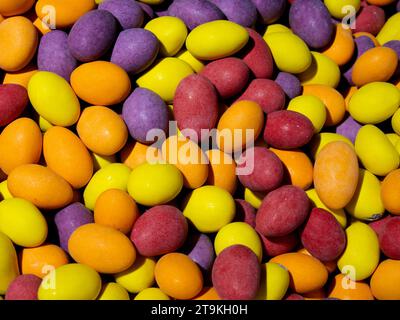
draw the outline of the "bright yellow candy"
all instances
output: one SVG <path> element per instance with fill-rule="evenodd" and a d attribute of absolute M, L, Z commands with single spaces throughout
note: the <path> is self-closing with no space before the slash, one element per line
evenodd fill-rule
<path fill-rule="evenodd" d="M 396 145 L 400 140 L 400 136 L 398 134 L 394 133 L 389 133 L 384 135 L 386 135 L 386 136 L 392 144 L 393 146 L 397 146 Z"/>
<path fill-rule="evenodd" d="M 35 73 L 28 85 L 28 93 L 30 101 L 35 109 L 39 114 L 41 116 L 52 124 L 67 127 L 76 123 L 80 114 L 80 105 L 77 97 L 68 82 L 63 78 L 54 73 L 43 71 Z"/>
<path fill-rule="evenodd" d="M 238 244 L 243 245 L 251 249 L 258 257 L 261 262 L 262 256 L 262 245 L 259 237 L 257 233 L 249 224 L 242 222 L 234 222 L 226 225 L 219 230 L 214 241 L 215 251 L 217 255 L 226 248 L 230 246 Z"/>
<path fill-rule="evenodd" d="M 383 45 L 388 42 L 394 40 L 400 40 L 400 11 L 399 13 L 392 15 L 386 22 L 376 37 L 380 44 Z"/>
<path fill-rule="evenodd" d="M 181 191 L 183 184 L 183 178 L 181 173 L 177 167 L 170 164 L 156 163 L 152 164 L 148 163 L 144 163 L 134 169 L 130 175 L 128 183 L 128 192 L 137 203 L 148 206 L 153 206 L 167 203 L 175 198 Z"/>
<path fill-rule="evenodd" d="M 336 88 L 339 83 L 341 74 L 338 65 L 330 58 L 318 52 L 311 52 L 312 56 L 312 62 L 309 68 L 298 76 L 300 80 L 303 85 L 310 84 L 317 84 L 326 85 L 331 87 Z"/>
<path fill-rule="evenodd" d="M 130 298 L 128 292 L 120 285 L 116 283 L 111 282 L 104 285 L 103 286 L 101 291 L 98 297 L 97 296 L 97 300 L 130 300 Z"/>
<path fill-rule="evenodd" d="M 17 245 L 25 247 L 33 247 L 41 245 L 45 240 L 47 236 L 47 224 L 45 219 L 41 213 L 33 204 L 26 200 L 18 198 L 10 198 L 12 199 L 7 199 L 0 202 L 0 231 L 6 235 Z"/>
<path fill-rule="evenodd" d="M 15 249 L 12 243 L 8 237 L 0 231 L 0 267 L 0 294 L 5 294 L 9 285 L 19 274 L 19 270 L 17 257 Z"/>
<path fill-rule="evenodd" d="M 358 157 L 365 168 L 372 173 L 379 176 L 385 176 L 391 171 L 399 167 L 400 160 L 399 155 L 396 149 L 382 131 L 374 125 L 365 125 L 358 132 L 355 142 L 355 149 Z"/>
<path fill-rule="evenodd" d="M 161 46 L 160 51 L 163 56 L 174 56 L 182 47 L 185 42 L 187 35 L 187 29 L 185 23 L 180 19 L 176 17 L 168 16 L 163 16 L 151 20 L 146 24 L 145 29 L 150 31 L 157 37 L 159 41 Z"/>
<path fill-rule="evenodd" d="M 98 171 L 98 170 L 103 168 L 112 163 L 116 163 L 116 159 L 115 155 L 107 156 L 99 155 L 95 153 L 92 153 L 92 157 L 94 166 L 94 171 Z"/>
<path fill-rule="evenodd" d="M 393 131 L 397 133 L 397 135 L 400 135 L 400 109 L 397 109 L 397 110 L 392 117 L 391 122 L 393 130 Z"/>
<path fill-rule="evenodd" d="M 374 82 L 361 87 L 351 98 L 349 104 L 349 111 L 351 116 L 358 122 L 366 124 L 376 124 L 384 121 L 388 119 L 396 112 L 400 105 L 400 90 L 392 84 L 383 82 Z"/>
<path fill-rule="evenodd" d="M 259 192 L 255 192 L 247 188 L 245 188 L 244 193 L 244 200 L 250 203 L 254 208 L 258 209 L 261 205 L 262 201 L 265 196 L 265 194 Z"/>
<path fill-rule="evenodd" d="M 377 177 L 368 171 L 363 169 L 360 170 L 358 185 L 355 193 L 352 199 L 349 204 L 345 207 L 346 211 L 356 218 L 362 220 L 371 221 L 379 219 L 385 211 L 381 197 L 381 189 L 380 182 Z"/>
<path fill-rule="evenodd" d="M 272 25 L 268 25 L 263 37 L 264 37 L 265 40 L 266 35 L 268 35 L 274 33 L 283 32 L 287 32 L 292 33 L 291 29 L 285 26 L 286 25 L 278 24 L 270 24 Z"/>
<path fill-rule="evenodd" d="M 42 132 L 46 132 L 48 130 L 52 127 L 54 126 L 48 121 L 41 116 L 39 114 L 39 118 L 38 120 L 39 126 Z"/>
<path fill-rule="evenodd" d="M 306 193 L 310 200 L 313 206 L 317 208 L 321 208 L 331 213 L 344 229 L 347 225 L 347 218 L 344 209 L 331 209 L 326 206 L 320 199 L 315 189 L 310 189 L 306 191 Z"/>
<path fill-rule="evenodd" d="M 200 232 L 211 233 L 216 232 L 232 221 L 235 215 L 235 203 L 231 194 L 224 189 L 214 186 L 204 186 L 193 191 L 189 198 L 187 203 L 183 211 L 184 215 L 189 219 Z"/>
<path fill-rule="evenodd" d="M 372 275 L 379 262 L 380 251 L 378 238 L 374 230 L 366 224 L 361 222 L 355 222 L 346 229 L 347 243 L 345 250 L 338 261 L 338 267 L 341 272 L 346 275 L 352 280 L 355 281 L 363 280 Z"/>
<path fill-rule="evenodd" d="M 315 134 L 312 140 L 311 139 L 310 147 L 311 155 L 315 158 L 323 147 L 329 143 L 335 141 L 341 141 L 345 142 L 350 146 L 354 147 L 352 142 L 346 137 L 342 135 L 334 133 L 328 132 L 323 132 L 316 135 Z"/>
<path fill-rule="evenodd" d="M 261 278 L 261 284 L 256 299 L 259 300 L 281 300 L 286 293 L 289 286 L 290 278 L 289 274 L 286 268 L 277 263 L 269 262 L 261 266 L 262 273 Z"/>
<path fill-rule="evenodd" d="M 275 32 L 277 33 L 267 34 L 264 38 L 271 50 L 275 62 L 280 71 L 298 74 L 303 72 L 309 68 L 312 62 L 312 56 L 307 46 L 301 38 L 292 33 L 286 32 Z"/>
<path fill-rule="evenodd" d="M 301 95 L 291 100 L 287 108 L 287 110 L 295 111 L 304 115 L 313 123 L 314 128 L 314 132 L 316 133 L 320 132 L 325 123 L 326 119 L 326 108 L 322 101 L 318 98 L 314 96 L 308 95 Z"/>
<path fill-rule="evenodd" d="M 191 66 L 191 67 L 196 73 L 200 73 L 205 66 L 203 62 L 196 58 L 187 50 L 182 50 L 175 56 L 178 58 L 184 61 Z"/>
<path fill-rule="evenodd" d="M 194 73 L 189 64 L 180 59 L 171 57 L 168 57 L 161 60 L 156 63 L 140 77 L 137 80 L 138 86 L 151 90 L 158 94 L 164 100 L 168 102 L 172 102 L 175 94 L 176 89 L 181 80 Z"/>
<path fill-rule="evenodd" d="M 4 181 L 0 183 L 0 192 L 1 200 L 13 198 L 13 197 L 9 190 L 8 189 L 7 184 L 7 180 L 4 180 Z"/>
<path fill-rule="evenodd" d="M 115 275 L 116 282 L 124 288 L 131 293 L 137 293 L 143 290 L 152 286 L 155 280 L 154 275 L 154 271 L 156 262 L 153 258 L 138 256 L 134 263 L 131 267 L 124 271 Z"/>
<path fill-rule="evenodd" d="M 83 196 L 85 205 L 88 209 L 93 210 L 97 199 L 100 194 L 107 190 L 112 189 L 119 189 L 125 191 L 127 190 L 127 185 L 129 177 L 131 170 L 125 165 L 118 163 L 113 163 L 101 169 L 95 173 L 87 185 L 84 191 Z"/>
<path fill-rule="evenodd" d="M 361 1 L 359 0 L 324 0 L 324 3 L 327 8 L 329 12 L 334 18 L 341 19 L 343 18 L 350 13 L 349 9 L 345 7 L 353 7 L 355 12 L 356 12 L 360 9 Z"/>
<path fill-rule="evenodd" d="M 145 3 L 151 5 L 156 5 L 160 4 L 164 2 L 164 0 L 139 0 L 139 2 Z"/>
<path fill-rule="evenodd" d="M 248 33 L 245 28 L 240 25 L 230 21 L 222 20 L 216 20 L 199 25 L 190 32 L 186 40 L 186 46 L 188 51 L 195 57 L 202 60 L 214 60 L 233 55 L 245 46 L 248 41 L 249 37 Z"/>
<path fill-rule="evenodd" d="M 101 289 L 101 279 L 98 273 L 90 267 L 82 264 L 72 263 L 70 264 L 63 265 L 53 270 L 47 275 L 43 279 L 38 291 L 38 296 L 39 300 L 95 300 Z"/>
<path fill-rule="evenodd" d="M 135 296 L 134 300 L 170 300 L 170 298 L 163 292 L 158 288 L 147 288 L 142 291 Z"/>

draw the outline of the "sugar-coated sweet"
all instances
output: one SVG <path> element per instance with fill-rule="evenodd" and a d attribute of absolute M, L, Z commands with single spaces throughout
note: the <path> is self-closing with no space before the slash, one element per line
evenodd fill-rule
<path fill-rule="evenodd" d="M 255 24 L 257 17 L 257 10 L 255 6 L 251 0 L 210 0 L 210 2 L 214 3 L 223 13 L 227 18 L 229 20 L 237 23 L 243 26 L 247 27 L 251 27 Z"/>
<path fill-rule="evenodd" d="M 398 241 L 400 234 L 400 217 L 393 217 L 385 223 L 381 231 L 381 235 L 379 237 L 379 243 L 381 251 L 385 254 L 388 258 L 398 260 L 400 253 L 400 249 L 398 245 Z"/>
<path fill-rule="evenodd" d="M 37 293 L 42 280 L 38 277 L 34 275 L 21 275 L 15 278 L 10 284 L 8 288 L 5 296 L 5 300 L 38 300 Z"/>
<path fill-rule="evenodd" d="M 256 6 L 257 10 L 261 17 L 263 22 L 266 24 L 270 24 L 274 22 L 280 18 L 283 13 L 285 8 L 286 8 L 286 1 L 282 0 L 251 0 L 254 4 Z"/>
<path fill-rule="evenodd" d="M 379 33 L 385 23 L 385 12 L 383 8 L 374 5 L 370 5 L 362 8 L 357 16 L 355 23 L 355 28 L 354 32 L 367 32 L 375 36 Z"/>
<path fill-rule="evenodd" d="M 202 270 L 209 271 L 211 268 L 215 258 L 215 255 L 213 245 L 210 239 L 207 235 L 203 234 L 194 235 L 188 239 L 188 244 L 185 246 L 188 246 L 188 256 L 202 268 Z"/>
<path fill-rule="evenodd" d="M 276 83 L 280 85 L 284 92 L 285 92 L 286 96 L 292 99 L 300 95 L 302 91 L 301 83 L 299 79 L 295 76 L 289 73 L 283 72 L 279 72 L 275 80 Z"/>
<path fill-rule="evenodd" d="M 253 207 L 246 201 L 242 199 L 235 199 L 236 208 L 236 212 L 235 221 L 239 221 L 247 223 L 254 228 L 255 226 L 256 211 L 254 207 Z"/>
<path fill-rule="evenodd" d="M 264 254 L 269 257 L 274 257 L 286 253 L 290 252 L 298 245 L 299 241 L 299 237 L 296 232 L 294 232 L 284 236 L 272 237 L 268 237 L 263 235 L 259 233 L 262 242 Z"/>
<path fill-rule="evenodd" d="M 16 84 L 4 84 L 0 86 L 0 126 L 6 126 L 20 116 L 26 107 L 29 101 L 28 95 L 26 90 L 23 86 Z"/>
<path fill-rule="evenodd" d="M 110 12 L 116 18 L 123 29 L 127 29 L 139 27 L 142 25 L 144 18 L 144 14 L 142 9 L 139 4 L 135 1 L 123 0 L 106 0 L 101 3 L 98 7 L 99 10 L 105 10 Z"/>

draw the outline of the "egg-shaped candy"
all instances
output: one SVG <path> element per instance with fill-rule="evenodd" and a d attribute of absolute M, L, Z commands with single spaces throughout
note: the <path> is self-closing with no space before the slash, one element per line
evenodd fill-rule
<path fill-rule="evenodd" d="M 117 283 L 111 282 L 110 282 L 106 284 L 103 284 L 102 289 L 98 297 L 97 296 L 97 300 L 130 300 L 129 293 L 122 286 Z"/>
<path fill-rule="evenodd" d="M 284 12 L 287 2 L 284 0 L 251 0 L 255 5 L 257 9 L 257 10 L 261 17 L 263 22 L 266 24 L 270 24 L 274 22 L 280 18 Z"/>
<path fill-rule="evenodd" d="M 276 83 L 279 84 L 287 96 L 291 99 L 292 99 L 302 94 L 302 88 L 300 80 L 294 75 L 289 73 L 283 72 L 279 72 L 275 80 Z"/>
<path fill-rule="evenodd" d="M 184 246 L 187 247 L 186 251 L 188 252 L 188 256 L 195 262 L 205 271 L 209 271 L 211 268 L 215 258 L 214 248 L 212 243 L 210 239 L 207 235 L 203 234 L 196 234 L 188 238 L 188 244 Z"/>
<path fill-rule="evenodd" d="M 222 188 L 226 190 L 232 194 L 235 192 L 237 185 L 236 168 L 236 164 L 233 158 L 229 155 L 217 149 L 207 150 L 205 154 L 208 158 L 209 162 L 209 170 L 207 180 L 207 184 L 217 186 Z"/>
<path fill-rule="evenodd" d="M 255 6 L 251 0 L 211 0 L 210 2 L 214 3 L 223 13 L 227 18 L 228 20 L 239 24 L 246 27 L 250 27 L 254 25 L 256 21 L 257 17 L 257 10 Z"/>
<path fill-rule="evenodd" d="M 261 274 L 261 284 L 256 299 L 259 300 L 282 300 L 289 286 L 290 278 L 289 274 L 285 267 L 276 263 L 267 262 L 261 266 L 262 273 Z"/>
<path fill-rule="evenodd" d="M 19 274 L 19 269 L 16 251 L 11 241 L 4 233 L 0 232 L 0 247 L 2 254 L 0 257 L 0 262 L 2 266 L 0 270 L 0 292 L 2 295 L 6 293 L 8 288 L 10 284 Z"/>
<path fill-rule="evenodd" d="M 370 281 L 371 289 L 372 293 L 376 299 L 381 300 L 398 300 L 400 297 L 399 285 L 400 281 L 399 277 L 400 263 L 398 260 L 387 259 L 381 262 L 376 269 L 372 276 Z"/>
<path fill-rule="evenodd" d="M 34 3 L 34 0 L 23 0 L 9 1 L 7 0 L 3 2 L 2 3 L 0 7 L 0 13 L 4 16 L 9 16 L 20 15 L 24 13 L 30 9 Z"/>
<path fill-rule="evenodd" d="M 116 18 L 123 29 L 129 29 L 139 27 L 142 25 L 144 18 L 144 13 L 140 5 L 136 1 L 124 0 L 106 0 L 101 3 L 98 7 L 99 10 L 105 10 L 113 14 L 114 17 Z"/>
<path fill-rule="evenodd" d="M 322 51 L 322 53 L 333 60 L 337 65 L 342 66 L 349 62 L 353 56 L 354 51 L 355 49 L 355 45 L 353 37 L 351 30 L 345 29 L 342 24 L 338 23 L 335 28 L 335 34 L 333 39 L 329 45 Z"/>
<path fill-rule="evenodd" d="M 0 114 L 1 112 L 0 121 L 0 126 L 6 126 L 20 116 L 26 107 L 29 101 L 28 96 L 26 89 L 22 86 L 17 84 L 4 84 L 0 86 Z"/>
<path fill-rule="evenodd" d="M 8 288 L 5 296 L 5 300 L 39 300 L 37 295 L 40 284 L 41 286 L 42 279 L 34 275 L 28 275 L 21 275 L 14 279 L 10 284 Z"/>

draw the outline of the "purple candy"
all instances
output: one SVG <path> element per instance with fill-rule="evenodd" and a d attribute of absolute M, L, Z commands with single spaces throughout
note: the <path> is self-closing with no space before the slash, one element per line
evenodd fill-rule
<path fill-rule="evenodd" d="M 122 113 L 123 118 L 129 130 L 131 136 L 136 140 L 142 143 L 152 143 L 154 138 L 152 139 L 147 139 L 148 132 L 153 129 L 159 129 L 165 132 L 168 127 L 168 108 L 164 101 L 157 94 L 150 90 L 143 88 L 136 88 L 124 103 Z"/>
<path fill-rule="evenodd" d="M 357 122 L 349 115 L 340 125 L 336 127 L 336 133 L 340 134 L 346 137 L 352 141 L 354 143 L 358 132 L 362 125 Z"/>
<path fill-rule="evenodd" d="M 400 41 L 396 40 L 392 40 L 384 44 L 383 46 L 386 47 L 393 49 L 397 54 L 398 58 L 398 64 L 395 72 L 393 76 L 396 78 L 400 76 Z"/>
<path fill-rule="evenodd" d="M 155 15 L 154 12 L 154 11 L 151 6 L 145 3 L 139 2 L 137 2 L 140 6 L 142 10 L 143 11 L 145 16 L 148 16 L 145 18 L 153 19 Z"/>
<path fill-rule="evenodd" d="M 398 1 L 396 7 L 397 11 L 400 12 L 400 1 Z"/>
<path fill-rule="evenodd" d="M 201 235 L 194 236 L 189 240 L 190 244 L 190 250 L 188 256 L 204 270 L 206 271 L 210 270 L 214 261 L 215 257 L 213 245 L 209 237 L 204 234 L 199 234 Z"/>
<path fill-rule="evenodd" d="M 334 29 L 330 14 L 325 5 L 319 0 L 298 0 L 293 3 L 289 12 L 289 24 L 294 33 L 304 40 L 311 48 L 321 48 L 329 44 L 332 38 Z"/>
<path fill-rule="evenodd" d="M 283 72 L 279 72 L 275 80 L 276 83 L 279 84 L 289 98 L 292 99 L 302 94 L 302 88 L 300 80 L 295 76 L 289 73 Z"/>
<path fill-rule="evenodd" d="M 74 57 L 78 60 L 84 62 L 88 62 L 96 60 L 105 54 L 112 46 L 117 34 L 117 22 L 113 15 L 109 12 L 104 10 L 92 10 L 81 17 L 74 25 L 69 33 L 68 42 L 69 49 Z"/>
<path fill-rule="evenodd" d="M 210 0 L 210 2 L 214 3 L 223 13 L 230 21 L 237 23 L 245 27 L 250 27 L 254 25 L 257 19 L 257 10 L 254 4 L 249 0 Z"/>
<path fill-rule="evenodd" d="M 99 5 L 98 9 L 107 11 L 113 14 L 113 15 L 119 22 L 123 29 L 135 28 L 141 26 L 144 20 L 144 14 L 142 9 L 140 5 L 136 1 L 130 0 L 106 0 Z"/>
<path fill-rule="evenodd" d="M 37 293 L 42 281 L 42 279 L 35 275 L 29 274 L 23 274 L 25 275 L 20 275 L 13 280 L 9 285 L 6 292 L 5 300 L 38 300 L 38 296 Z"/>
<path fill-rule="evenodd" d="M 175 0 L 171 5 L 168 10 L 169 15 L 177 17 L 184 21 L 186 25 L 190 30 L 204 23 L 216 20 L 221 20 L 226 19 L 224 15 L 218 7 L 209 1 L 205 0 Z"/>
<path fill-rule="evenodd" d="M 256 6 L 257 10 L 265 24 L 270 24 L 274 22 L 279 19 L 282 15 L 285 9 L 287 0 L 252 0 L 253 4 Z"/>
<path fill-rule="evenodd" d="M 236 208 L 236 212 L 235 221 L 244 222 L 255 228 L 256 222 L 256 209 L 250 205 L 247 201 L 240 199 L 235 199 Z"/>
<path fill-rule="evenodd" d="M 77 202 L 66 207 L 60 211 L 55 215 L 55 222 L 58 232 L 60 241 L 60 245 L 64 250 L 68 252 L 68 241 L 72 233 L 79 227 L 86 224 L 95 222 L 94 221 L 93 213 L 82 204 Z"/>
<path fill-rule="evenodd" d="M 77 66 L 77 61 L 70 52 L 68 45 L 68 36 L 65 32 L 58 30 L 54 30 L 44 35 L 41 39 L 38 50 L 38 55 L 37 59 L 38 63 L 38 69 L 42 71 L 47 71 L 55 73 L 67 80 L 69 83 L 70 76 L 73 71 Z"/>
<path fill-rule="evenodd" d="M 141 72 L 153 63 L 157 56 L 159 49 L 159 41 L 153 33 L 147 30 L 139 28 L 133 28 L 121 32 L 118 37 L 113 50 L 111 58 L 111 62 L 117 64 L 129 73 L 134 74 Z"/>

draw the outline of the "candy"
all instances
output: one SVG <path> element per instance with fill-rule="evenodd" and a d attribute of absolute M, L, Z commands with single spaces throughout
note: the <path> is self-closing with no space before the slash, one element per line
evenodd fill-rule
<path fill-rule="evenodd" d="M 322 53 L 333 60 L 337 65 L 342 66 L 349 62 L 353 56 L 354 51 L 355 49 L 355 45 L 353 37 L 351 30 L 344 28 L 342 24 L 338 23 L 336 26 L 336 32 L 332 44 L 328 45 L 326 49 L 322 51 Z"/>
<path fill-rule="evenodd" d="M 2 3 L 0 7 L 0 13 L 5 16 L 9 16 L 18 15 L 22 14 L 29 10 L 33 5 L 35 1 L 33 0 L 24 0 L 10 1 L 9 0 L 2 2 Z"/>
<path fill-rule="evenodd" d="M 371 289 L 368 284 L 360 281 L 353 281 L 347 277 L 341 274 L 337 274 L 331 284 L 329 295 L 330 298 L 336 298 L 342 300 L 375 300 L 372 294 Z"/>
<path fill-rule="evenodd" d="M 379 244 L 382 252 L 389 258 L 398 260 L 400 253 L 400 249 L 398 245 L 398 241 L 400 234 L 400 224 L 399 217 L 393 217 L 387 221 L 383 227 L 379 236 Z"/>
<path fill-rule="evenodd" d="M 397 193 L 399 189 L 398 187 L 400 183 L 400 170 L 398 169 L 391 172 L 386 176 L 381 185 L 381 197 L 383 204 L 384 208 L 391 213 L 396 215 L 400 215 L 400 207 L 397 201 L 398 197 Z"/>
<path fill-rule="evenodd" d="M 205 154 L 208 158 L 209 162 L 209 168 L 207 180 L 206 182 L 207 184 L 216 186 L 226 190 L 233 195 L 237 187 L 236 164 L 232 157 L 225 153 L 217 149 L 207 150 Z"/>
<path fill-rule="evenodd" d="M 141 164 L 149 161 L 146 160 L 152 160 L 157 161 L 158 160 L 162 160 L 161 154 L 160 150 L 154 147 L 143 144 L 139 142 L 128 142 L 125 146 L 120 153 L 121 161 L 132 170 Z M 153 157 L 152 159 L 148 158 Z"/>
<path fill-rule="evenodd" d="M 395 260 L 387 259 L 380 263 L 372 276 L 370 283 L 372 294 L 379 300 L 398 300 L 400 296 L 399 287 L 398 285 L 400 281 L 399 276 L 399 271 L 400 265 L 399 261 Z"/>
<path fill-rule="evenodd" d="M 258 12 L 262 18 L 263 22 L 267 24 L 270 24 L 279 19 L 283 13 L 286 6 L 286 1 L 282 0 L 251 0 L 254 4 L 256 7 Z"/>
<path fill-rule="evenodd" d="M 360 124 L 356 121 L 349 115 L 341 124 L 336 127 L 336 133 L 348 138 L 354 144 L 357 134 L 362 125 Z"/>
<path fill-rule="evenodd" d="M 282 300 L 289 286 L 290 279 L 288 271 L 282 266 L 276 263 L 269 262 L 262 265 L 261 268 L 261 284 L 256 299 L 259 300 Z"/>
<path fill-rule="evenodd" d="M 283 72 L 279 72 L 275 80 L 276 83 L 279 84 L 284 91 L 286 95 L 287 96 L 292 99 L 300 95 L 302 91 L 301 83 L 297 77 L 289 73 Z"/>
<path fill-rule="evenodd" d="M 382 8 L 372 5 L 366 6 L 362 8 L 356 19 L 355 26 L 355 32 L 367 32 L 375 36 L 376 36 L 385 24 L 385 12 Z"/>
<path fill-rule="evenodd" d="M 377 39 L 381 45 L 383 45 L 388 42 L 392 40 L 400 40 L 400 35 L 398 31 L 398 27 L 400 23 L 400 13 L 397 13 L 390 17 L 383 26 L 377 36 Z"/>
<path fill-rule="evenodd" d="M 136 1 L 124 0 L 106 0 L 101 3 L 98 7 L 98 9 L 107 11 L 113 14 L 114 17 L 116 18 L 123 29 L 127 29 L 139 27 L 142 25 L 144 19 L 144 15 L 143 11 L 140 6 Z"/>
<path fill-rule="evenodd" d="M 130 298 L 128 292 L 120 285 L 116 283 L 111 282 L 104 285 L 103 285 L 102 289 L 97 298 L 97 300 L 130 300 Z"/>
<path fill-rule="evenodd" d="M 20 275 L 11 282 L 8 288 L 6 293 L 5 300 L 38 300 L 37 293 L 42 280 L 38 277 L 34 275 Z"/>
<path fill-rule="evenodd" d="M 235 1 L 227 0 L 211 0 L 211 2 L 215 4 L 223 13 L 230 21 L 234 22 L 246 27 L 250 27 L 254 25 L 256 21 L 257 17 L 257 10 L 255 6 L 251 0 L 233 0 Z"/>
<path fill-rule="evenodd" d="M 187 236 L 188 228 L 186 220 L 182 213 L 177 209 L 171 206 L 163 205 L 165 206 L 156 206 L 143 213 L 135 223 L 131 235 L 131 239 L 140 254 L 144 256 L 158 256 L 175 251 L 181 247 L 185 241 Z"/>
<path fill-rule="evenodd" d="M 2 253 L 0 257 L 0 262 L 2 266 L 0 270 L 0 293 L 5 294 L 10 284 L 19 274 L 19 270 L 17 257 L 15 249 L 11 241 L 4 233 L 0 232 L 0 248 Z"/>
<path fill-rule="evenodd" d="M 346 0 L 338 2 L 339 1 L 331 0 L 324 0 L 324 3 L 328 10 L 331 15 L 335 18 L 339 19 L 343 18 L 347 15 L 347 11 L 342 9 L 346 6 L 351 6 L 357 11 L 359 10 L 361 5 L 361 1 L 359 0 Z"/>
<path fill-rule="evenodd" d="M 212 281 L 218 294 L 222 299 L 231 300 L 250 300 L 256 297 L 260 284 L 261 269 L 256 255 L 247 247 L 239 244 L 228 247 L 218 255 L 213 266 L 212 273 Z"/>
<path fill-rule="evenodd" d="M 189 239 L 190 246 L 189 244 L 190 251 L 188 254 L 189 257 L 204 270 L 206 271 L 210 270 L 214 261 L 215 257 L 214 248 L 212 243 L 209 237 L 204 234 L 199 235 L 195 235 Z"/>
<path fill-rule="evenodd" d="M 0 121 L 0 126 L 4 126 L 10 123 L 21 115 L 28 103 L 28 97 L 27 92 L 25 88 L 17 84 L 4 84 L 0 86 L 0 110 L 1 114 Z"/>
<path fill-rule="evenodd" d="M 134 300 L 153 300 L 151 301 L 158 300 L 170 300 L 170 298 L 158 288 L 148 288 L 143 290 L 135 296 Z"/>
<path fill-rule="evenodd" d="M 204 62 L 196 58 L 187 50 L 182 50 L 175 56 L 188 64 L 189 64 L 192 69 L 197 73 L 200 73 L 203 69 L 205 65 L 204 66 Z"/>
<path fill-rule="evenodd" d="M 266 237 L 259 233 L 262 243 L 263 247 L 263 251 L 266 256 L 273 257 L 292 251 L 296 247 L 299 242 L 298 235 L 294 232 L 287 235 L 279 237 Z"/>

